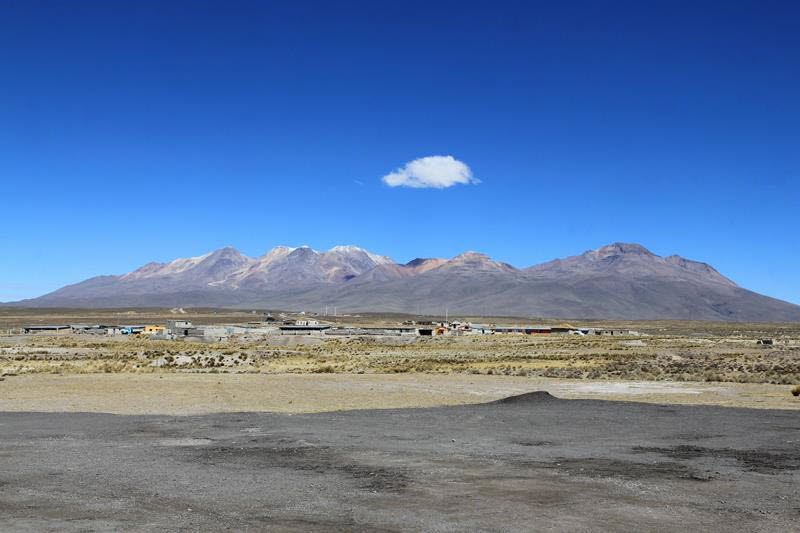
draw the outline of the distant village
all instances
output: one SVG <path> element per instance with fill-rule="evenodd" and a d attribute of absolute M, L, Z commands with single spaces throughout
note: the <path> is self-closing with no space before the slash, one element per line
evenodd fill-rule
<path fill-rule="evenodd" d="M 639 335 L 637 331 L 592 327 L 578 327 L 567 324 L 553 326 L 545 325 L 508 325 L 484 324 L 460 321 L 406 321 L 394 326 L 383 326 L 371 327 L 326 323 L 315 318 L 305 317 L 289 317 L 283 314 L 275 317 L 268 313 L 259 320 L 242 324 L 220 325 L 196 325 L 187 320 L 169 320 L 164 324 L 107 325 L 93 324 L 30 325 L 21 328 L 23 334 L 74 334 L 124 336 L 128 335 L 145 336 L 154 340 L 182 340 L 196 342 L 224 342 L 235 336 L 248 337 L 287 335 L 343 336 L 452 336 L 508 334 L 529 335 Z"/>

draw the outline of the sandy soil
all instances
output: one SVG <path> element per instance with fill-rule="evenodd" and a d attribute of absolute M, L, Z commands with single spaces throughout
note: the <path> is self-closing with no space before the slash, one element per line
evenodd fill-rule
<path fill-rule="evenodd" d="M 791 396 L 789 386 L 762 384 L 632 381 L 600 381 L 481 375 L 371 374 L 294 374 L 276 375 L 254 374 L 165 374 L 100 374 L 58 375 L 36 374 L 6 377 L 0 384 L 0 411 L 83 412 L 101 412 L 119 414 L 155 414 L 176 415 L 233 412 L 280 412 L 295 413 L 363 409 L 443 406 L 486 402 L 521 393 L 543 390 L 561 398 L 622 400 L 626 401 L 783 409 L 800 409 L 800 399 Z"/>

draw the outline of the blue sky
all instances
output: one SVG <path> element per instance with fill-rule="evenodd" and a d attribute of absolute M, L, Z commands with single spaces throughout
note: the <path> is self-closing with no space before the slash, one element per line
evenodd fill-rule
<path fill-rule="evenodd" d="M 230 244 L 253 257 L 278 244 L 309 245 L 318 249 L 352 243 L 401 261 L 477 250 L 522 267 L 619 241 L 639 242 L 662 256 L 674 253 L 708 262 L 745 287 L 799 304 L 800 156 L 800 6 L 797 2 L 296 2 L 46 2 L 5 0 L 0 19 L 0 247 L 0 302 L 32 297 L 94 275 L 124 273 L 147 262 L 196 255 Z M 469 168 L 468 182 L 441 188 L 390 186 L 381 179 L 412 161 L 429 156 L 451 156 Z"/>

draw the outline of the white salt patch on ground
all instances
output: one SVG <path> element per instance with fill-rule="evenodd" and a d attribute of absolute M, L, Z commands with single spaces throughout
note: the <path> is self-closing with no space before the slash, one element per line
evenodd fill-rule
<path fill-rule="evenodd" d="M 714 390 L 722 390 L 718 387 L 707 387 L 703 389 L 694 388 L 690 385 L 686 385 L 675 383 L 639 382 L 627 382 L 623 383 L 617 382 L 602 383 L 594 382 L 592 383 L 584 383 L 567 386 L 562 385 L 558 387 L 572 392 L 592 394 L 628 394 L 632 395 L 653 394 L 700 394 Z"/>

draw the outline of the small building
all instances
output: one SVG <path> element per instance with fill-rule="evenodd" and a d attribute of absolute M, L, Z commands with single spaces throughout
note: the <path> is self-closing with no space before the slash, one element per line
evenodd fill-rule
<path fill-rule="evenodd" d="M 93 325 L 81 330 L 80 329 L 80 333 L 86 334 L 97 335 L 104 335 L 108 334 L 109 326 L 99 324 L 97 325 Z"/>
<path fill-rule="evenodd" d="M 70 325 L 37 325 L 35 326 L 26 326 L 22 328 L 25 334 L 33 333 L 54 332 L 65 332 L 73 330 Z"/>
<path fill-rule="evenodd" d="M 120 333 L 129 335 L 134 334 L 139 334 L 143 332 L 146 326 L 144 325 L 119 325 Z"/>
<path fill-rule="evenodd" d="M 174 334 L 176 338 L 197 337 L 205 337 L 206 333 L 206 328 L 202 327 L 191 327 L 185 328 L 179 330 Z"/>
<path fill-rule="evenodd" d="M 308 335 L 316 333 L 320 333 L 332 327 L 328 325 L 300 325 L 296 324 L 294 325 L 285 325 L 278 327 L 282 335 Z"/>
<path fill-rule="evenodd" d="M 167 322 L 167 332 L 173 335 L 180 336 L 187 336 L 190 334 L 190 330 L 193 329 L 193 325 L 191 321 L 181 320 L 171 320 Z"/>
<path fill-rule="evenodd" d="M 71 324 L 70 327 L 72 332 L 82 334 L 92 334 L 96 335 L 101 334 L 106 334 L 108 326 L 100 324 L 89 325 L 85 324 Z"/>
<path fill-rule="evenodd" d="M 552 328 L 548 326 L 530 325 L 532 326 L 497 326 L 493 328 L 493 332 L 501 334 L 516 334 L 539 335 L 548 335 L 552 333 Z"/>
<path fill-rule="evenodd" d="M 150 335 L 157 334 L 163 334 L 166 330 L 165 326 L 151 325 L 145 325 L 141 333 Z"/>
<path fill-rule="evenodd" d="M 167 329 L 178 328 L 193 327 L 192 321 L 180 320 L 168 320 L 167 323 Z"/>
<path fill-rule="evenodd" d="M 333 329 L 326 331 L 326 334 L 343 335 L 369 335 L 392 336 L 415 335 L 417 334 L 417 329 L 409 327 L 388 326 L 386 327 L 361 327 L 339 328 Z"/>
<path fill-rule="evenodd" d="M 627 330 L 608 328 L 580 328 L 579 330 L 585 335 L 617 336 L 635 335 L 638 333 L 629 331 L 631 330 Z"/>

